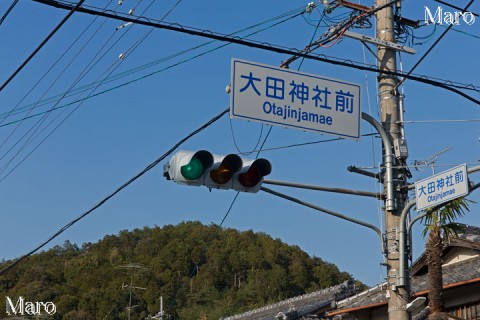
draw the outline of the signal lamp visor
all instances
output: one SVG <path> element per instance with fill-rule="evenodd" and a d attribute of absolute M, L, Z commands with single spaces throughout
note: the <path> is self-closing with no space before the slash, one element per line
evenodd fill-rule
<path fill-rule="evenodd" d="M 224 184 L 231 180 L 233 176 L 237 171 L 241 169 L 243 163 L 240 157 L 234 154 L 230 154 L 225 157 L 218 168 L 216 168 L 210 171 L 210 177 L 215 183 L 220 184 Z"/>
<path fill-rule="evenodd" d="M 213 157 L 211 153 L 207 151 L 203 150 L 195 153 L 187 164 L 180 167 L 181 174 L 185 179 L 190 180 L 196 180 L 200 178 L 203 174 L 205 170 L 213 164 Z"/>
<path fill-rule="evenodd" d="M 254 186 L 259 183 L 262 177 L 260 170 L 256 167 L 251 166 L 245 173 L 239 174 L 238 179 L 238 180 L 242 186 L 247 187 L 249 188 Z"/>
<path fill-rule="evenodd" d="M 181 166 L 181 173 L 184 178 L 188 180 L 195 180 L 199 178 L 200 178 L 204 171 L 204 168 L 201 161 L 197 158 L 193 157 L 187 165 Z"/>
<path fill-rule="evenodd" d="M 238 180 L 241 185 L 248 188 L 251 188 L 257 185 L 261 181 L 263 177 L 271 173 L 271 165 L 269 161 L 265 159 L 256 159 L 247 171 L 238 175 Z"/>

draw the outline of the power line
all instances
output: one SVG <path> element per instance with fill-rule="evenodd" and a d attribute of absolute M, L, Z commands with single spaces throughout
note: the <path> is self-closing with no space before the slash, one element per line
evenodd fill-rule
<path fill-rule="evenodd" d="M 77 37 L 72 43 L 64 52 L 50 67 L 29 90 L 12 109 L 6 113 L 0 114 L 0 125 L 10 116 L 19 113 L 15 111 L 17 111 L 19 106 L 33 91 L 63 58 L 73 47 L 87 31 L 99 17 L 95 17 L 92 21 Z M 53 85 L 60 77 L 66 70 L 73 61 L 73 58 L 64 70 L 60 74 L 54 82 L 50 86 L 40 98 L 37 102 L 31 104 L 28 106 L 34 106 L 29 109 L 31 110 L 35 108 L 35 107 L 39 105 L 46 94 Z M 78 50 L 77 57 L 83 49 Z"/>
<path fill-rule="evenodd" d="M 12 147 L 2 156 L 1 155 L 0 160 L 6 156 L 23 140 L 29 135 L 29 136 L 17 152 L 0 170 L 0 177 L 6 171 L 12 162 L 16 159 L 18 155 L 56 120 L 58 116 L 37 134 L 37 133 L 50 115 L 47 111 Z M 65 96 L 92 70 L 93 66 L 89 68 L 90 65 L 96 58 L 106 45 L 113 37 L 114 33 L 113 33 L 109 40 L 105 42 L 103 46 L 96 55 L 79 74 L 74 82 L 70 86 L 68 90 L 57 101 L 51 108 L 56 107 Z M 70 61 L 60 74 L 47 89 L 40 99 L 42 99 L 44 96 L 53 86 L 78 57 L 88 44 L 95 36 L 108 19 L 105 20 L 90 37 L 83 46 Z M 50 137 L 53 132 L 51 132 L 30 152 L 6 174 L 1 178 L 0 182 L 4 180 L 7 177 L 37 149 L 46 139 Z M 39 102 L 40 100 L 28 111 L 27 116 L 22 119 L 15 129 L 19 128 L 22 123 L 30 114 L 33 109 Z M 3 143 L 0 148 L 6 143 L 15 130 L 12 131 L 12 132 Z M 59 126 L 65 122 L 66 118 L 52 130 L 55 131 Z M 91 27 L 98 17 L 98 15 L 89 25 L 87 28 Z M 49 72 L 53 67 L 63 56 L 63 54 L 50 69 Z M 84 34 L 85 30 L 74 42 L 74 43 Z M 68 50 L 74 45 L 72 44 L 67 50 Z M 41 81 L 39 80 L 35 86 Z M 29 93 L 34 89 L 32 88 Z"/>
<path fill-rule="evenodd" d="M 24 117 L 4 124 L 0 124 L 0 128 L 14 124 L 22 121 L 28 119 L 43 115 L 54 111 L 68 107 L 72 105 L 111 91 L 118 89 L 125 86 L 157 74 L 175 67 L 182 64 L 193 60 L 202 56 L 231 44 L 232 43 L 226 43 L 211 49 L 197 54 L 192 57 L 185 59 L 143 76 L 118 85 L 104 90 L 100 92 L 81 98 L 60 106 L 56 105 L 48 110 Z M 151 65 L 163 62 L 184 54 L 209 44 L 216 40 L 213 40 L 197 46 L 184 50 L 153 62 L 116 75 L 92 82 L 92 83 L 77 89 L 82 91 L 73 90 L 75 94 L 68 95 L 68 92 L 46 99 L 41 105 L 44 105 L 55 101 L 64 97 L 68 97 L 85 92 L 94 86 L 97 87 L 100 85 L 120 79 L 127 76 L 132 73 L 137 72 L 137 69 L 141 68 L 142 70 L 147 68 Z M 262 24 L 282 18 L 285 16 L 287 17 L 266 27 L 255 31 L 241 38 L 243 38 L 254 35 L 292 19 L 303 13 L 297 9 L 287 13 L 233 33 L 234 34 L 245 31 Z M 295 13 L 293 16 L 287 16 L 287 14 Z M 0 115 L 1 118 L 5 115 Z"/>
<path fill-rule="evenodd" d="M 21 148 L 10 160 L 3 168 L 0 172 L 0 176 L 6 171 L 8 167 L 22 151 L 60 117 L 60 115 L 58 116 L 45 127 L 40 133 L 36 134 L 36 133 L 40 128 L 49 116 L 51 112 L 47 112 L 43 116 L 34 126 L 38 126 Z M 85 100 L 82 100 L 78 106 L 77 106 L 47 134 L 47 136 L 42 139 L 14 168 L 4 175 L 0 182 L 4 180 L 21 164 L 42 144 L 83 104 Z M 58 105 L 65 95 L 78 84 L 80 80 L 88 74 L 98 62 L 100 62 L 103 58 L 126 33 L 123 33 L 104 53 L 92 66 L 88 67 L 93 61 L 93 59 L 80 74 L 65 94 L 51 109 Z M 104 74 L 111 69 L 107 76 L 103 79 L 107 79 L 119 66 L 125 60 L 121 59 L 114 62 L 104 73 Z M 163 16 L 162 20 L 170 14 L 182 0 L 178 0 L 176 5 Z M 87 96 L 87 97 L 93 94 L 98 87 L 102 85 L 103 81 L 100 81 Z M 113 37 L 115 33 L 114 31 L 109 39 L 99 51 L 95 57 L 94 60 L 107 44 Z M 146 37 L 146 35 L 141 41 L 136 43 L 135 46 L 131 52 L 135 50 Z M 152 6 L 154 2 L 153 0 L 147 8 L 143 10 L 142 14 L 144 13 Z M 102 74 L 97 80 L 103 77 Z"/>
<path fill-rule="evenodd" d="M 80 94 L 98 85 L 98 83 L 104 84 L 125 78 L 130 75 L 144 70 L 156 65 L 188 53 L 206 46 L 215 42 L 217 40 L 212 40 L 201 44 L 178 52 L 122 72 L 112 76 L 99 80 L 93 82 L 57 95 L 17 108 L 15 112 L 9 112 L 0 114 L 0 119 L 4 120 L 7 117 L 25 112 L 29 112 L 33 109 L 66 97 L 70 97 L 77 94 Z M 296 17 L 304 12 L 304 7 L 292 10 L 277 16 L 255 24 L 232 33 L 230 35 L 238 34 L 270 22 L 281 19 L 282 20 L 263 28 L 248 34 L 241 38 L 245 38 L 256 34 L 278 25 Z M 226 43 L 196 55 L 188 59 L 183 60 L 179 63 L 173 65 L 172 67 L 187 62 L 224 47 L 231 43 Z M 157 72 L 165 71 L 168 67 Z M 4 122 L 0 121 L 0 125 Z"/>
<path fill-rule="evenodd" d="M 391 5 L 397 1 L 393 0 L 366 13 L 355 15 L 351 15 L 348 20 L 339 22 L 336 26 L 329 28 L 326 39 L 320 39 L 314 42 L 312 42 L 306 47 L 301 51 L 304 53 L 309 53 L 319 47 L 324 47 L 324 45 L 332 41 L 336 41 L 332 44 L 334 44 L 340 39 L 344 32 L 354 25 L 358 21 L 362 21 L 366 18 L 379 11 Z M 293 56 L 285 61 L 282 66 L 288 67 L 289 64 L 299 58 L 301 56 Z M 329 32 L 332 28 L 334 32 Z"/>
<path fill-rule="evenodd" d="M 263 143 L 262 146 L 258 149 L 250 151 L 252 152 L 260 152 L 273 151 L 291 148 L 311 145 L 325 143 L 338 141 L 345 140 L 345 138 L 338 137 L 340 138 L 334 138 L 322 140 L 307 142 L 303 143 L 293 144 L 282 146 L 266 148 L 263 148 Z M 368 134 L 363 134 L 362 137 L 374 136 L 379 135 L 376 133 L 372 133 Z"/>
<path fill-rule="evenodd" d="M 434 0 L 434 1 L 448 6 L 457 10 L 463 11 L 461 10 L 463 9 L 459 7 L 451 4 L 444 1 L 438 0 Z M 479 17 L 479 15 L 475 13 L 472 12 L 473 15 Z"/>
<path fill-rule="evenodd" d="M 452 86 L 420 76 L 415 76 L 395 71 L 379 69 L 375 66 L 364 66 L 363 64 L 354 62 L 350 60 L 341 60 L 337 58 L 328 57 L 324 55 L 315 54 L 302 52 L 303 50 L 283 47 L 262 42 L 258 42 L 250 40 L 246 40 L 206 30 L 200 30 L 176 24 L 172 24 L 163 22 L 152 22 L 155 20 L 144 17 L 137 17 L 133 18 L 119 13 L 103 12 L 81 7 L 77 11 L 89 14 L 98 15 L 110 18 L 159 28 L 178 32 L 237 44 L 278 53 L 293 55 L 336 65 L 344 66 L 367 71 L 402 77 L 408 79 L 428 84 L 451 91 L 479 105 L 480 101 Z M 33 1 L 64 9 L 70 9 L 71 6 L 58 1 L 46 0 L 35 0 Z"/>
<path fill-rule="evenodd" d="M 137 42 L 132 45 L 125 53 L 126 55 L 128 54 L 132 54 L 149 35 L 153 32 L 154 28 L 153 27 L 143 35 L 141 39 L 137 40 Z M 161 21 L 165 19 L 182 1 L 183 0 L 177 0 L 173 7 L 169 9 L 169 11 L 162 16 Z M 145 12 L 152 4 L 153 6 L 154 1 L 152 1 L 150 5 L 143 11 Z"/>
<path fill-rule="evenodd" d="M 0 270 L 0 275 L 11 269 L 16 265 L 42 248 L 65 231 L 79 221 L 100 207 L 117 194 L 156 166 L 168 156 L 172 153 L 181 145 L 195 135 L 199 133 L 221 118 L 221 117 L 229 112 L 229 107 L 216 116 L 178 142 L 170 149 L 150 164 L 143 170 L 123 184 L 91 208 L 75 219 L 65 225 L 45 241 L 35 248 L 26 254 L 22 256 L 7 266 Z"/>
<path fill-rule="evenodd" d="M 48 124 L 44 129 L 34 136 L 49 116 L 49 112 L 44 114 L 44 115 L 35 125 L 39 124 L 35 130 L 21 148 L 9 161 L 0 172 L 0 176 L 6 171 L 8 167 L 23 150 L 32 142 L 41 135 L 43 131 L 44 131 L 58 119 L 59 119 L 61 114 Z M 6 174 L 1 178 L 0 183 L 4 180 L 20 165 L 54 133 L 74 112 L 78 110 L 85 100 L 83 100 L 62 120 L 18 163 Z M 88 70 L 85 68 L 70 87 L 70 88 L 65 94 L 76 86 L 82 78 L 86 76 L 93 68 L 120 40 L 127 33 L 123 33 Z M 116 61 L 101 75 L 96 79 L 98 80 L 103 77 L 103 74 L 109 73 L 103 78 L 106 79 L 123 63 L 124 59 L 121 59 Z M 149 33 L 147 33 L 142 40 L 134 44 L 129 50 L 131 54 L 145 39 Z M 160 19 L 162 20 L 166 18 L 178 5 L 183 0 L 177 0 L 177 3 Z M 91 95 L 102 85 L 103 81 L 100 81 L 87 96 L 87 97 Z M 144 14 L 153 4 L 155 0 L 152 0 L 150 4 L 143 10 L 142 14 Z M 107 42 L 109 42 L 113 37 L 115 33 L 114 32 Z M 96 56 L 102 51 L 106 44 L 99 51 Z M 59 100 L 52 108 L 56 106 L 62 100 Z M 127 32 L 132 29 L 128 28 Z"/>
<path fill-rule="evenodd" d="M 18 0 L 14 0 L 13 2 L 7 10 L 0 20 L 0 25 L 2 25 L 2 24 L 11 11 L 16 5 L 18 2 Z"/>
<path fill-rule="evenodd" d="M 480 122 L 480 119 L 454 119 L 448 120 L 450 119 L 447 119 L 443 120 L 414 120 L 404 121 L 404 123 L 412 124 L 416 124 L 421 123 L 419 124 L 430 123 L 461 123 L 476 122 Z"/>
<path fill-rule="evenodd" d="M 386 167 L 382 166 L 362 166 L 358 167 L 355 167 L 359 169 L 370 170 L 382 170 Z M 437 167 L 452 167 L 457 166 L 460 164 L 458 163 L 454 163 L 446 164 L 448 163 L 442 164 L 436 164 L 436 163 L 432 166 Z M 395 165 L 397 166 L 392 166 L 392 168 L 401 169 L 407 168 L 410 166 L 406 165 Z M 462 162 L 469 166 L 477 166 L 479 162 Z M 432 164 L 428 165 L 429 164 L 426 164 L 422 165 L 417 165 L 417 167 L 420 167 L 431 168 Z M 411 165 L 411 166 L 415 165 L 413 161 L 412 160 Z"/>
<path fill-rule="evenodd" d="M 422 56 L 414 65 L 406 75 L 410 75 L 426 57 L 434 48 L 443 38 L 446 34 L 453 26 L 455 24 L 451 23 L 445 30 Z M 402 80 L 397 83 L 393 90 L 394 91 L 396 91 L 399 86 L 406 80 L 405 76 Z M 475 0 L 470 0 L 470 1 L 467 5 L 462 11 L 462 13 L 466 11 L 471 5 Z"/>
<path fill-rule="evenodd" d="M 0 125 L 10 116 L 20 112 L 15 112 L 18 108 L 21 102 L 25 100 L 42 81 L 65 56 L 90 28 L 99 17 L 95 17 L 89 25 L 83 30 L 66 50 L 59 57 L 36 83 L 6 115 L 1 117 Z M 86 42 L 76 53 L 56 78 L 33 105 L 28 111 L 26 117 L 30 115 L 34 108 L 40 105 L 40 103 L 45 96 L 59 80 L 82 52 L 103 24 L 101 24 L 93 34 Z M 4 158 L 11 151 L 38 125 L 34 132 L 21 148 L 21 150 L 13 157 L 11 159 L 5 167 L 6 168 L 15 158 L 29 143 L 29 141 L 42 124 L 42 118 L 30 128 L 5 154 L 0 157 L 0 160 Z M 23 120 L 22 119 L 10 133 L 6 139 L 0 145 L 0 149 L 4 146 L 22 124 Z M 64 98 L 70 90 L 68 90 L 58 101 Z M 111 0 L 109 4 L 113 1 Z M 2 170 L 1 175 L 4 170 Z"/>
<path fill-rule="evenodd" d="M 464 34 L 477 39 L 480 39 L 480 36 L 475 35 L 458 29 L 452 28 L 451 30 L 456 32 Z M 445 28 L 447 28 L 447 27 L 443 25 L 439 25 Z"/>
<path fill-rule="evenodd" d="M 242 152 L 239 147 L 236 140 L 234 132 L 232 123 L 232 119 L 230 119 L 230 130 L 231 128 L 232 137 L 235 147 L 240 154 L 245 155 L 249 155 L 255 152 L 260 143 L 263 134 L 264 124 L 261 125 L 261 128 L 258 140 L 253 150 L 246 152 Z M 322 20 L 323 20 L 324 15 L 322 15 L 318 22 L 310 41 L 310 43 L 312 43 L 315 36 Z M 259 152 L 258 150 L 257 153 L 257 158 L 263 146 L 266 142 L 268 137 L 269 136 L 272 129 L 272 127 L 271 126 L 269 130 L 267 133 L 266 137 L 263 142 Z M 302 64 L 303 64 L 304 58 L 303 58 L 300 63 L 300 64 L 297 69 L 300 69 Z M 286 63 L 282 63 L 283 66 Z"/>
<path fill-rule="evenodd" d="M 80 0 L 70 11 L 62 20 L 50 33 L 40 44 L 30 55 L 16 70 L 4 83 L 1 87 L 0 85 L 0 91 L 2 91 L 8 84 L 25 66 L 52 37 L 80 6 L 85 0 Z"/>

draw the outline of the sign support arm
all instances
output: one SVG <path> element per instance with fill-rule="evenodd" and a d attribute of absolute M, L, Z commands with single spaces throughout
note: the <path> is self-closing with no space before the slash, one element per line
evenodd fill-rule
<path fill-rule="evenodd" d="M 384 195 L 381 193 L 370 192 L 366 191 L 346 189 L 342 188 L 338 188 L 319 186 L 297 183 L 287 182 L 283 181 L 263 179 L 263 184 L 269 184 L 282 186 L 289 187 L 307 189 L 321 191 L 338 193 L 345 194 L 349 194 L 353 195 L 371 197 L 382 200 L 384 199 Z"/>
<path fill-rule="evenodd" d="M 261 187 L 260 191 L 261 190 L 279 197 L 296 203 L 336 217 L 345 220 L 349 221 L 362 226 L 366 227 L 375 231 L 380 238 L 381 242 L 382 254 L 384 251 L 384 242 L 382 233 L 380 229 L 373 225 L 347 216 L 336 212 L 301 200 L 287 195 L 273 190 L 265 187 Z"/>

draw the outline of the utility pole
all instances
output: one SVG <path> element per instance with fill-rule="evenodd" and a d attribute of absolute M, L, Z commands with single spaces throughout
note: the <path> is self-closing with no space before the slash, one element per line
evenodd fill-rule
<path fill-rule="evenodd" d="M 409 320 L 409 314 L 405 307 L 409 300 L 409 284 L 403 287 L 397 287 L 397 280 L 400 273 L 398 240 L 400 216 L 405 204 L 405 196 L 404 192 L 406 183 L 405 171 L 394 164 L 393 174 L 394 188 L 394 198 L 392 203 L 385 203 L 385 228 L 386 249 L 388 313 L 388 320 Z M 400 105 L 400 96 L 397 90 L 398 79 L 394 75 L 379 74 L 378 83 L 379 99 L 382 125 L 388 135 L 395 150 L 396 159 L 386 159 L 386 161 L 393 161 L 398 164 L 398 159 L 405 160 L 407 156 L 402 120 L 404 115 Z M 396 43 L 394 32 L 394 4 L 392 3 L 376 13 L 376 31 L 378 39 Z M 396 50 L 390 47 L 378 46 L 378 69 L 392 71 L 397 71 Z M 386 5 L 391 0 L 376 0 L 374 4 L 378 7 Z M 397 0 L 396 4 L 397 8 L 401 5 L 401 0 Z M 383 181 L 386 189 L 387 179 L 384 177 Z M 400 156 L 401 146 L 405 152 Z"/>

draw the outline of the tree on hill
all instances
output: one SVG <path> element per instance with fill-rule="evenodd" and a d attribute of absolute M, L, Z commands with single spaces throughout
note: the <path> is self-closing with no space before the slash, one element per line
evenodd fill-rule
<path fill-rule="evenodd" d="M 126 307 L 131 299 L 127 285 L 145 289 L 133 289 L 131 305 L 136 305 L 131 311 L 131 319 L 142 319 L 159 311 L 159 297 L 163 296 L 165 312 L 173 319 L 216 319 L 298 295 L 335 285 L 352 278 L 350 274 L 339 271 L 336 266 L 317 257 L 311 257 L 296 246 L 290 246 L 265 234 L 251 231 L 240 232 L 232 229 L 222 229 L 214 225 L 207 226 L 197 222 L 185 222 L 178 225 L 120 231 L 117 235 L 108 235 L 95 244 L 87 243 L 80 248 L 68 242 L 44 252 L 34 255 L 11 271 L 0 276 L 0 289 L 3 295 L 16 299 L 21 295 L 28 301 L 52 301 L 58 307 L 54 319 L 127 319 Z M 133 263 L 144 266 L 142 271 L 126 268 L 118 268 Z M 0 300 L 0 310 L 5 310 L 5 301 Z"/>

